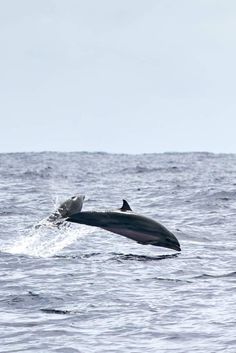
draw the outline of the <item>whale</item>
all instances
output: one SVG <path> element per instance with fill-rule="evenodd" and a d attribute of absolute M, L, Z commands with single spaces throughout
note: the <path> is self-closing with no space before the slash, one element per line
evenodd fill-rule
<path fill-rule="evenodd" d="M 178 240 L 172 232 L 171 232 L 160 223 L 148 217 L 133 212 L 130 206 L 126 200 L 123 200 L 123 204 L 122 207 L 114 211 L 83 211 L 71 214 L 71 215 L 65 219 L 69 222 L 82 224 L 90 226 L 98 227 L 110 232 L 121 235 L 133 240 L 142 245 L 152 245 L 172 249 L 178 251 L 182 251 Z"/>

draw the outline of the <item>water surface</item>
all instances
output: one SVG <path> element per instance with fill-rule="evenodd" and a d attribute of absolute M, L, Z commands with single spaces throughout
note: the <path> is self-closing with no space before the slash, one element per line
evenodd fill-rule
<path fill-rule="evenodd" d="M 17 153 L 13 154 L 0 154 L 0 310 L 0 335 L 1 353 L 26 352 L 96 353 L 145 352 L 181 352 L 219 352 L 236 353 L 235 329 L 236 323 L 236 156 L 204 153 L 174 154 L 115 155 L 102 153 Z M 60 202 L 76 193 L 86 194 L 84 210 L 119 208 L 124 197 L 135 211 L 154 218 L 163 224 L 177 236 L 183 249 L 181 253 L 157 247 L 140 245 L 124 237 L 98 229 L 75 224 L 59 230 L 46 227 L 35 229 L 35 225 L 47 217 Z"/>

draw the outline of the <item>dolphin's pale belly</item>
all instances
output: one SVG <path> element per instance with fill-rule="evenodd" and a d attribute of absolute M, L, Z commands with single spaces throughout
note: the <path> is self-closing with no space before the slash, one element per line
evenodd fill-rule
<path fill-rule="evenodd" d="M 104 229 L 111 232 L 119 234 L 134 240 L 138 242 L 143 244 L 146 243 L 148 244 L 149 243 L 157 241 L 158 237 L 141 232 L 127 229 L 128 228 L 108 228 L 106 227 L 102 229 Z"/>
<path fill-rule="evenodd" d="M 147 232 L 141 232 L 137 230 L 131 230 L 126 228 L 118 227 L 120 228 L 110 227 L 101 227 L 104 229 L 113 233 L 119 234 L 124 236 L 137 242 L 144 245 L 152 245 L 173 249 L 179 251 L 181 250 L 179 243 L 175 236 L 171 233 L 167 232 L 166 236 L 157 232 L 156 234 L 150 234 Z"/>

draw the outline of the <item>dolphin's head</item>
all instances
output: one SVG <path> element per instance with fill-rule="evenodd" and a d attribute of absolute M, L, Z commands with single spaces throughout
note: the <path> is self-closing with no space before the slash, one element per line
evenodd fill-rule
<path fill-rule="evenodd" d="M 83 203 L 85 196 L 83 195 L 77 195 L 70 198 L 65 201 L 59 206 L 58 211 L 63 219 L 70 216 L 81 211 L 83 204 Z"/>

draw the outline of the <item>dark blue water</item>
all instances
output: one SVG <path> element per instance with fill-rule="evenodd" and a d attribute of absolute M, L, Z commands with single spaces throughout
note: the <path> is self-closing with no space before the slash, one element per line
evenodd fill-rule
<path fill-rule="evenodd" d="M 219 352 L 236 353 L 235 329 L 236 325 L 236 155 L 217 155 L 205 153 L 174 154 L 116 155 L 97 153 L 20 153 L 0 155 L 0 318 L 0 353 L 27 352 L 95 353 L 188 352 Z M 86 194 L 84 210 L 119 208 L 123 198 L 127 199 L 134 211 L 150 216 L 162 223 L 176 235 L 181 245 L 181 253 L 162 248 L 140 245 L 124 237 L 101 230 L 76 224 L 59 230 L 43 227 L 35 230 L 34 225 L 43 220 L 55 209 L 59 202 L 76 193 Z"/>

